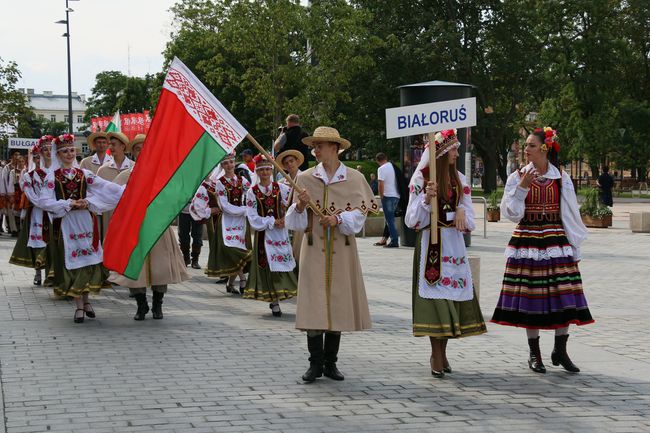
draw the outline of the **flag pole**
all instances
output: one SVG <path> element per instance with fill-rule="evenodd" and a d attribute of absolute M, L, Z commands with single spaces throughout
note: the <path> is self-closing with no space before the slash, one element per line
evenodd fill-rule
<path fill-rule="evenodd" d="M 438 243 L 438 234 L 437 230 L 438 222 L 438 208 L 437 195 L 432 197 L 430 201 L 431 212 L 430 233 L 430 244 L 433 245 Z M 436 170 L 436 158 L 435 133 L 428 133 L 429 141 L 429 169 L 430 181 L 435 182 L 437 177 Z"/>
<path fill-rule="evenodd" d="M 249 132 L 246 137 L 258 150 L 261 154 L 265 156 L 274 166 L 278 171 L 287 181 L 292 187 L 296 191 L 302 192 L 304 190 L 298 186 L 295 182 L 283 169 L 275 160 L 256 140 Z M 320 217 L 326 217 L 318 208 L 314 202 L 310 200 L 308 206 Z"/>

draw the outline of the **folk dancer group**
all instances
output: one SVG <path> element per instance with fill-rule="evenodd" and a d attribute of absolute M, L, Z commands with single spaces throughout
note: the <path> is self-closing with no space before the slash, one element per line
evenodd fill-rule
<path fill-rule="evenodd" d="M 189 217 L 187 237 L 179 243 L 169 227 L 149 254 L 137 281 L 105 270 L 102 265 L 102 238 L 109 226 L 110 213 L 119 200 L 135 163 L 126 157 L 127 152 L 136 160 L 146 137 L 139 135 L 131 143 L 122 133 L 93 133 L 87 140 L 96 153 L 77 166 L 73 135 L 43 136 L 32 150 L 29 166 L 20 173 L 18 185 L 24 197 L 21 230 L 10 262 L 36 269 L 34 284 L 41 284 L 41 270 L 46 269 L 46 280 L 58 295 L 75 299 L 75 323 L 96 315 L 88 299 L 110 281 L 129 288 L 137 303 L 136 320 L 143 320 L 149 311 L 145 287 L 153 291 L 152 318 L 162 319 L 162 301 L 168 285 L 187 280 L 186 265 L 198 263 L 198 254 L 188 260 L 190 224 L 207 225 L 210 250 L 205 274 L 226 279 L 226 291 L 250 299 L 268 302 L 273 316 L 281 317 L 280 301 L 297 296 L 296 328 L 306 332 L 310 366 L 301 378 L 310 383 L 323 375 L 337 381 L 345 378 L 336 366 L 342 333 L 370 329 L 371 321 L 355 236 L 362 230 L 368 213 L 380 210 L 364 175 L 340 162 L 339 155 L 352 145 L 336 129 L 322 126 L 304 139 L 318 163 L 304 172 L 298 170 L 305 156 L 290 149 L 277 157 L 299 189 L 294 190 L 288 180 L 273 180 L 273 162 L 258 156 L 254 162 L 254 182 L 236 172 L 235 155 L 228 155 L 202 183 L 183 214 Z M 525 328 L 529 345 L 528 367 L 536 373 L 546 372 L 539 345 L 539 329 L 555 330 L 555 345 L 550 360 L 570 372 L 580 371 L 567 354 L 568 326 L 593 323 L 582 288 L 579 266 L 580 246 L 588 234 L 579 216 L 576 194 L 568 174 L 557 167 L 559 147 L 556 130 L 536 129 L 527 139 L 525 152 L 529 164 L 508 177 L 500 212 L 517 224 L 506 250 L 506 264 L 501 293 L 491 321 L 503 325 Z M 464 175 L 456 169 L 459 143 L 455 130 L 437 132 L 434 142 L 426 148 L 410 182 L 410 195 L 404 223 L 417 232 L 412 281 L 413 335 L 430 337 L 430 373 L 438 379 L 453 372 L 447 353 L 447 340 L 483 334 L 487 331 L 476 295 L 463 235 L 475 229 L 470 187 Z M 438 220 L 432 225 L 431 199 L 436 198 Z M 432 156 L 436 167 L 435 180 L 428 173 Z M 433 230 L 437 231 L 437 242 L 429 240 Z"/>

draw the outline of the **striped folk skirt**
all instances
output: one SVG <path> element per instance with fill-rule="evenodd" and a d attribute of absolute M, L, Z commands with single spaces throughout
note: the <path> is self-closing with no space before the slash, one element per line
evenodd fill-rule
<path fill-rule="evenodd" d="M 583 325 L 594 322 L 590 312 L 583 292 L 581 276 L 576 262 L 573 256 L 573 250 L 566 237 L 561 221 L 545 221 L 521 222 L 514 231 L 506 251 L 507 261 L 500 296 L 491 321 L 499 324 L 534 329 L 554 329 L 566 327 L 570 324 Z"/>

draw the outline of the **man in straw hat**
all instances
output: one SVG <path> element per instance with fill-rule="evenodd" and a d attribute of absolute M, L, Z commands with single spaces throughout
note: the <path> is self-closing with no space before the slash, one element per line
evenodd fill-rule
<path fill-rule="evenodd" d="M 299 274 L 296 328 L 307 331 L 310 367 L 302 377 L 305 382 L 312 382 L 323 375 L 335 380 L 344 380 L 343 375 L 337 370 L 336 363 L 342 331 L 358 331 L 371 328 L 371 323 L 356 243 L 355 236 L 364 226 L 367 212 L 378 212 L 378 205 L 363 175 L 357 171 L 347 167 L 338 160 L 339 151 L 350 148 L 350 142 L 340 136 L 335 128 L 321 126 L 315 130 L 313 136 L 304 138 L 302 142 L 314 148 L 319 164 L 298 176 L 298 187 L 303 191 L 294 195 L 294 203 L 287 212 L 286 224 L 289 229 L 306 232 L 301 247 L 300 262 L 304 264 Z M 307 207 L 311 200 L 322 216 Z"/>
<path fill-rule="evenodd" d="M 104 163 L 98 170 L 96 174 L 101 178 L 113 182 L 120 173 L 133 168 L 134 162 L 126 156 L 126 153 L 130 153 L 132 145 L 127 136 L 121 132 L 110 132 L 107 134 L 109 141 L 109 148 L 111 152 L 112 158 Z M 104 239 L 106 235 L 112 211 L 103 214 L 101 220 L 101 238 Z"/>
<path fill-rule="evenodd" d="M 92 171 L 95 175 L 102 165 L 112 159 L 111 155 L 107 155 L 108 144 L 108 133 L 101 131 L 92 133 L 88 136 L 87 141 L 89 148 L 94 151 L 94 154 L 83 159 L 80 164 L 80 168 Z"/>

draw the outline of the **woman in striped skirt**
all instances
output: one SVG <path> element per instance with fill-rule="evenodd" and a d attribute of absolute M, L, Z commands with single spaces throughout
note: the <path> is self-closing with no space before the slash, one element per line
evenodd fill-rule
<path fill-rule="evenodd" d="M 575 192 L 569 175 L 557 168 L 557 157 L 559 150 L 556 131 L 548 128 L 536 129 L 526 140 L 525 154 L 529 164 L 519 171 L 511 174 L 507 181 L 501 205 L 501 213 L 517 224 L 506 250 L 507 262 L 500 297 L 491 321 L 503 325 L 526 328 L 530 351 L 529 368 L 538 373 L 546 373 L 539 347 L 539 329 L 555 329 L 555 344 L 551 357 L 553 365 L 560 365 L 569 372 L 580 372 L 579 368 L 572 362 L 567 353 L 568 328 L 570 324 L 582 325 L 594 323 L 583 292 L 581 277 L 578 267 L 580 256 L 580 246 L 587 236 L 587 231 L 581 219 Z"/>

